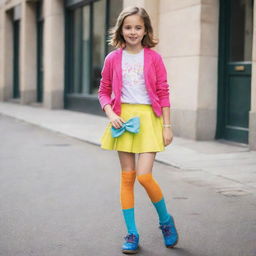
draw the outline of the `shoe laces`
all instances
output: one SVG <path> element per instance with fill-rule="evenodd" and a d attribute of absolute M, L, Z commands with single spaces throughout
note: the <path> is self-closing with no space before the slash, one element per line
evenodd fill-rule
<path fill-rule="evenodd" d="M 160 225 L 159 227 L 162 231 L 164 236 L 170 236 L 171 234 L 171 225 Z"/>
<path fill-rule="evenodd" d="M 136 236 L 137 235 L 132 234 L 129 234 L 123 238 L 127 241 L 125 242 L 132 243 L 137 243 L 135 242 Z"/>

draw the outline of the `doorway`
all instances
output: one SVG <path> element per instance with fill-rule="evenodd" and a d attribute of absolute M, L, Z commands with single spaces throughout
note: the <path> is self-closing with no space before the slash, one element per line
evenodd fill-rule
<path fill-rule="evenodd" d="M 19 48 L 20 42 L 20 20 L 14 20 L 13 23 L 13 98 L 15 99 L 20 98 L 20 92 L 19 65 L 19 58 L 20 46 Z"/>
<path fill-rule="evenodd" d="M 231 141 L 248 144 L 249 118 L 251 91 L 251 72 L 252 50 L 253 18 L 253 0 L 220 0 L 220 8 L 219 61 L 219 73 L 218 96 L 218 113 L 217 138 L 225 139 Z"/>
<path fill-rule="evenodd" d="M 44 25 L 44 21 L 42 11 L 42 1 L 39 1 L 37 4 L 37 102 L 43 102 L 43 81 L 44 75 L 43 56 L 43 43 Z"/>

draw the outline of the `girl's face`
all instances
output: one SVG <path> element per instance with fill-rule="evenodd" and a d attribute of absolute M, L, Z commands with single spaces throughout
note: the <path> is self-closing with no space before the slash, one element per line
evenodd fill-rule
<path fill-rule="evenodd" d="M 122 29 L 122 34 L 126 42 L 126 46 L 127 46 L 130 48 L 136 48 L 141 46 L 141 42 L 143 38 L 146 33 L 143 19 L 138 15 L 137 14 L 133 14 L 135 15 L 128 16 L 124 19 Z"/>

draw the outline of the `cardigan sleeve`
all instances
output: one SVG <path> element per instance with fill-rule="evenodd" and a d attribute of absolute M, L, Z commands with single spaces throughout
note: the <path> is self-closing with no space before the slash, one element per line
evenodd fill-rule
<path fill-rule="evenodd" d="M 167 74 L 165 66 L 162 58 L 161 55 L 158 54 L 158 56 L 156 62 L 156 93 L 159 99 L 161 107 L 170 107 L 170 103 L 169 86 L 167 82 Z"/>
<path fill-rule="evenodd" d="M 104 110 L 104 106 L 108 104 L 111 104 L 112 84 L 112 78 L 111 65 L 109 56 L 106 56 L 103 67 L 101 73 L 101 77 L 100 84 L 98 92 L 98 97 L 102 110 Z"/>

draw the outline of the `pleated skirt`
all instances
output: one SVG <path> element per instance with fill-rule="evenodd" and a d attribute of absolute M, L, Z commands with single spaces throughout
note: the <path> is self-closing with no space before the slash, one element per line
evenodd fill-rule
<path fill-rule="evenodd" d="M 111 123 L 108 124 L 101 139 L 101 148 L 108 150 L 112 150 L 119 151 L 135 153 L 156 152 L 164 151 L 163 132 L 163 121 L 162 116 L 158 117 L 155 115 L 151 105 L 143 104 L 133 104 L 121 103 L 121 116 L 125 122 L 134 117 L 140 117 L 140 129 L 139 133 L 133 133 L 126 131 L 120 136 L 116 138 L 113 138 L 111 132 Z"/>

